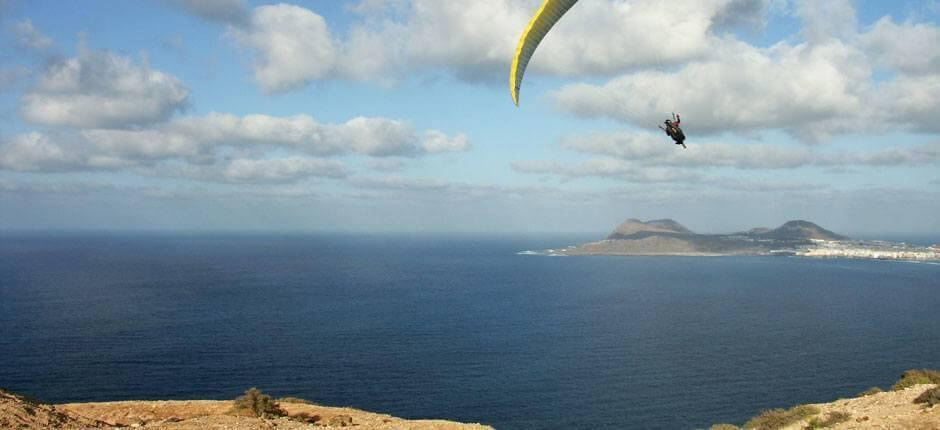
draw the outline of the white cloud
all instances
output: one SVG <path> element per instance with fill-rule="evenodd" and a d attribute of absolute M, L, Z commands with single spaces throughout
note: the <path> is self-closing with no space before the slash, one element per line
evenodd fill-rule
<path fill-rule="evenodd" d="M 864 32 L 859 32 L 853 4 L 846 0 L 830 2 L 795 1 L 796 14 L 802 19 L 804 43 L 780 42 L 768 48 L 758 48 L 728 36 L 710 39 L 711 48 L 707 57 L 690 61 L 673 71 L 639 71 L 614 78 L 603 84 L 570 84 L 554 94 L 556 102 L 565 111 L 585 117 L 607 117 L 650 128 L 671 111 L 677 110 L 684 114 L 687 134 L 699 135 L 726 132 L 751 133 L 774 129 L 784 130 L 806 143 L 826 142 L 835 134 L 867 132 L 878 133 L 895 130 L 937 132 L 940 128 L 932 118 L 940 106 L 940 90 L 936 76 L 940 74 L 940 55 L 934 47 L 940 44 L 940 29 L 933 23 L 909 21 L 897 25 L 890 17 L 882 18 Z"/>
<path fill-rule="evenodd" d="M 878 20 L 869 31 L 861 36 L 863 45 L 876 59 L 880 66 L 899 71 L 903 73 L 919 75 L 926 74 L 940 74 L 940 45 L 940 28 L 934 25 L 925 23 L 907 22 L 896 24 L 891 18 L 886 16 Z"/>
<path fill-rule="evenodd" d="M 259 160 L 243 159 L 233 160 L 225 166 L 222 176 L 225 180 L 231 182 L 256 184 L 261 183 L 276 184 L 291 183 L 311 177 L 319 177 L 337 179 L 344 178 L 347 174 L 346 168 L 339 162 L 332 160 L 317 159 L 297 157 L 289 157 L 280 159 L 267 159 Z"/>
<path fill-rule="evenodd" d="M 80 46 L 77 57 L 54 63 L 41 76 L 37 85 L 21 98 L 21 114 L 27 121 L 45 125 L 81 127 L 125 127 L 135 125 L 145 125 L 167 119 L 175 112 L 182 110 L 187 103 L 189 91 L 173 76 L 150 68 L 147 64 L 138 64 L 128 58 L 108 52 L 91 51 Z"/>
<path fill-rule="evenodd" d="M 907 101 L 906 95 L 932 94 L 932 80 L 911 78 L 938 73 L 940 60 L 934 48 L 940 41 L 938 26 L 909 20 L 899 25 L 886 16 L 865 32 L 859 32 L 855 9 L 850 0 L 823 2 L 804 0 L 709 0 L 676 7 L 668 2 L 642 0 L 579 2 L 547 37 L 529 67 L 530 79 L 540 74 L 580 77 L 617 76 L 603 85 L 576 83 L 565 87 L 555 95 L 562 110 L 579 115 L 608 117 L 649 128 L 661 121 L 661 116 L 676 109 L 687 115 L 688 129 L 697 135 L 732 131 L 748 134 L 779 128 L 808 143 L 827 142 L 832 135 L 853 132 L 885 132 L 896 128 L 934 131 L 936 126 L 922 114 L 936 108 L 932 103 Z M 250 26 L 229 33 L 254 53 L 255 80 L 268 92 L 289 91 L 316 80 L 341 79 L 392 82 L 410 73 L 447 69 L 463 80 L 502 82 L 520 32 L 539 3 L 535 0 L 480 0 L 466 4 L 433 0 L 363 0 L 348 9 L 359 15 L 349 24 L 348 34 L 335 34 L 321 16 L 303 7 L 284 4 L 254 8 Z M 733 34 L 715 34 L 731 28 L 761 29 L 770 15 L 787 13 L 801 19 L 803 42 L 784 41 L 762 49 L 737 40 Z M 895 82 L 876 81 L 877 66 L 901 73 Z"/>
<path fill-rule="evenodd" d="M 667 142 L 667 138 L 646 134 L 612 133 L 569 137 L 563 140 L 562 147 L 580 153 L 597 155 L 601 157 L 577 161 L 523 160 L 511 162 L 513 171 L 566 181 L 582 178 L 603 178 L 631 184 L 658 184 L 681 183 L 694 187 L 712 187 L 729 190 L 750 191 L 780 191 L 817 189 L 828 185 L 780 180 L 780 173 L 773 173 L 773 179 L 759 178 L 765 172 L 778 170 L 847 168 L 856 166 L 879 167 L 914 167 L 940 164 L 940 142 L 903 147 L 889 147 L 876 150 L 841 152 L 824 150 L 801 145 L 698 143 L 682 150 Z M 734 177 L 716 176 L 722 169 L 748 170 Z"/>
<path fill-rule="evenodd" d="M 434 130 L 429 130 L 424 133 L 421 140 L 421 147 L 425 152 L 432 153 L 455 152 L 460 152 L 469 150 L 471 146 L 469 140 L 465 134 L 459 134 L 455 137 L 451 137 L 442 132 Z"/>
<path fill-rule="evenodd" d="M 323 124 L 306 115 L 279 117 L 264 115 L 237 116 L 228 114 L 213 113 L 203 117 L 183 117 L 147 129 L 88 129 L 52 137 L 38 133 L 20 135 L 0 143 L 0 168 L 9 170 L 47 172 L 52 171 L 114 169 L 155 165 L 174 160 L 203 167 L 217 165 L 237 151 L 252 153 L 252 159 L 229 161 L 224 171 L 211 174 L 212 180 L 272 182 L 291 181 L 313 176 L 338 177 L 347 174 L 339 163 L 300 156 L 331 157 L 354 155 L 373 157 L 415 157 L 436 153 L 468 150 L 469 143 L 465 135 L 449 136 L 437 130 L 417 130 L 405 122 L 383 118 L 357 117 L 342 123 Z M 286 157 L 268 158 L 264 154 L 285 152 L 293 154 Z M 198 179 L 199 175 L 183 169 L 184 176 Z"/>
<path fill-rule="evenodd" d="M 884 83 L 879 87 L 876 98 L 872 102 L 879 110 L 877 119 L 895 124 L 900 128 L 933 133 L 940 133 L 940 124 L 937 120 L 937 114 L 940 110 L 940 73 L 935 75 L 919 76 L 914 77 L 902 76 L 892 81 Z"/>
<path fill-rule="evenodd" d="M 861 52 L 836 40 L 813 46 L 802 44 L 793 46 L 782 43 L 766 49 L 758 49 L 744 43 L 728 40 L 717 46 L 710 59 L 689 63 L 674 73 L 640 72 L 616 78 L 603 85 L 577 84 L 565 86 L 554 95 L 561 109 L 583 116 L 606 116 L 649 127 L 660 123 L 664 115 L 671 111 L 679 111 L 683 116 L 686 133 L 704 134 L 735 130 L 741 131 L 780 127 L 796 134 L 830 131 L 826 120 L 844 116 L 856 117 L 867 109 L 861 98 L 868 90 L 870 71 Z"/>
<path fill-rule="evenodd" d="M 198 146 L 227 145 L 231 146 L 262 145 L 280 146 L 319 156 L 357 154 L 375 157 L 400 156 L 417 156 L 428 153 L 465 150 L 469 144 L 463 134 L 451 138 L 437 130 L 416 131 L 412 126 L 402 121 L 376 117 L 355 117 L 343 123 L 323 124 L 308 115 L 299 115 L 288 117 L 277 117 L 265 115 L 248 115 L 241 117 L 229 114 L 212 113 L 204 117 L 187 117 L 171 122 L 159 130 L 160 135 L 177 137 L 182 141 Z"/>
<path fill-rule="evenodd" d="M 825 1 L 811 0 L 796 0 L 796 12 L 803 22 L 802 33 L 807 42 L 811 44 L 828 42 L 832 37 L 843 41 L 850 40 L 855 34 L 857 26 L 856 12 L 851 0 L 829 0 Z"/>
<path fill-rule="evenodd" d="M 250 26 L 246 28 L 236 28 L 229 32 L 235 40 L 251 49 L 255 56 L 253 67 L 255 80 L 268 92 L 280 92 L 299 87 L 313 80 L 329 78 L 337 67 L 340 56 L 339 50 L 323 17 L 305 8 L 282 3 L 282 4 L 261 6 L 254 9 Z"/>
<path fill-rule="evenodd" d="M 350 24 L 348 35 L 335 35 L 320 15 L 306 8 L 285 4 L 258 7 L 253 10 L 250 26 L 229 32 L 237 42 L 251 49 L 255 57 L 253 64 L 256 81 L 268 92 L 288 91 L 316 80 L 338 78 L 385 82 L 401 78 L 405 73 L 434 69 L 450 70 L 461 79 L 472 81 L 502 81 L 520 34 L 540 2 L 533 0 L 480 0 L 472 2 L 444 2 L 436 0 L 365 0 L 349 8 L 360 16 Z M 635 2 L 612 1 L 580 2 L 548 36 L 531 64 L 530 72 L 569 76 L 608 75 L 644 66 L 663 66 L 705 56 L 710 48 L 711 30 L 717 18 L 723 26 L 762 20 L 770 0 L 709 0 L 676 7 L 671 4 L 655 0 L 640 0 Z M 668 37 L 668 49 L 664 49 L 663 39 Z"/>
<path fill-rule="evenodd" d="M 13 26 L 13 31 L 16 37 L 18 45 L 22 47 L 33 51 L 42 52 L 46 51 L 52 47 L 54 43 L 52 39 L 44 35 L 37 29 L 33 25 L 30 19 L 24 19 Z"/>
<path fill-rule="evenodd" d="M 36 132 L 19 135 L 5 141 L 0 142 L 0 168 L 15 171 L 59 171 L 72 169 L 80 162 L 75 155 L 62 146 L 51 142 L 48 137 Z"/>
<path fill-rule="evenodd" d="M 245 7 L 243 0 L 163 0 L 168 3 L 182 8 L 194 16 L 211 21 L 238 26 L 242 26 L 248 23 L 248 11 Z"/>

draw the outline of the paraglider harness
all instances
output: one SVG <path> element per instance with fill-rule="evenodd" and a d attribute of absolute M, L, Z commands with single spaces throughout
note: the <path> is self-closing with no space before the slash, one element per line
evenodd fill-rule
<path fill-rule="evenodd" d="M 682 145 L 684 149 L 686 147 L 684 144 L 685 136 L 683 132 L 679 126 L 681 122 L 681 118 L 673 112 L 673 120 L 666 119 L 664 122 L 665 126 L 660 125 L 659 128 L 663 130 L 674 140 L 676 145 Z"/>

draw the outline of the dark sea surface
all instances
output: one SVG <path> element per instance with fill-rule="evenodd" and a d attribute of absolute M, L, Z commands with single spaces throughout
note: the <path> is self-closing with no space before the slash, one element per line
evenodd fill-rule
<path fill-rule="evenodd" d="M 518 255 L 517 251 L 565 246 L 594 237 L 557 236 L 527 237 L 312 235 L 5 234 L 0 235 L 0 386 L 50 402 L 146 399 L 232 399 L 253 385 L 275 396 L 296 396 L 327 405 L 348 406 L 410 418 L 438 418 L 489 424 L 501 429 L 600 428 L 706 428 L 715 422 L 741 423 L 761 410 L 852 396 L 872 386 L 890 387 L 904 369 L 940 367 L 940 265 L 885 261 L 772 257 L 551 257 Z"/>

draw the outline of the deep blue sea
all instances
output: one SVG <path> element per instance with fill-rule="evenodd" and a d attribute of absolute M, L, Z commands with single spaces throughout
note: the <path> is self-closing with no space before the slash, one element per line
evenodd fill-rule
<path fill-rule="evenodd" d="M 350 406 L 407 418 L 438 418 L 490 424 L 499 429 L 605 428 L 705 428 L 717 422 L 741 423 L 763 409 L 849 397 L 873 386 L 888 388 L 906 368 L 940 368 L 940 265 L 882 261 L 772 257 L 553 257 L 518 255 L 517 251 L 558 247 L 595 238 L 569 236 L 511 237 L 367 235 L 6 234 L 0 236 L 0 386 L 50 402 L 150 399 L 232 399 L 253 385 L 274 396 L 297 396 L 325 405 Z"/>

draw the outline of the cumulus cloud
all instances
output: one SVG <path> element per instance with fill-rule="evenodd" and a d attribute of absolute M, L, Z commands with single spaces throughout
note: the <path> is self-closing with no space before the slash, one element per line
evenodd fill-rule
<path fill-rule="evenodd" d="M 742 191 L 781 191 L 819 189 L 828 185 L 776 179 L 780 173 L 773 174 L 774 179 L 759 178 L 762 172 L 785 170 L 848 168 L 860 166 L 871 167 L 909 167 L 940 165 L 940 142 L 903 147 L 892 147 L 863 151 L 827 151 L 802 145 L 703 143 L 692 145 L 687 149 L 678 149 L 673 145 L 664 143 L 662 137 L 641 133 L 611 133 L 567 137 L 562 142 L 562 148 L 596 157 L 578 161 L 522 160 L 511 162 L 511 168 L 517 172 L 568 181 L 581 178 L 602 178 L 630 184 L 664 184 L 677 183 Z M 727 168 L 746 172 L 734 177 L 720 176 Z"/>
<path fill-rule="evenodd" d="M 449 70 L 459 78 L 470 81 L 502 81 L 520 33 L 540 2 L 533 0 L 482 0 L 471 2 L 444 2 L 433 0 L 364 0 L 350 8 L 360 18 L 350 23 L 348 34 L 335 34 L 319 14 L 306 8 L 284 4 L 261 6 L 252 11 L 249 26 L 230 31 L 233 39 L 253 52 L 254 77 L 264 90 L 271 92 L 286 91 L 314 81 L 335 78 L 386 81 L 416 70 L 435 69 Z M 570 76 L 609 75 L 645 66 L 663 66 L 705 56 L 710 48 L 711 31 L 714 26 L 744 25 L 748 22 L 762 20 L 770 0 L 713 0 L 693 3 L 679 7 L 657 0 L 580 2 L 549 35 L 530 66 L 530 72 Z M 668 32 L 668 49 L 663 49 L 662 42 L 666 28 Z"/>
<path fill-rule="evenodd" d="M 466 151 L 470 144 L 463 133 L 453 137 L 436 130 L 417 130 L 405 122 L 383 118 L 357 117 L 342 123 L 324 124 L 307 115 L 280 117 L 261 115 L 238 116 L 227 114 L 214 113 L 201 117 L 183 117 L 145 129 L 88 129 L 51 136 L 38 133 L 19 135 L 0 143 L 0 169 L 42 172 L 112 169 L 155 166 L 168 161 L 179 161 L 205 169 L 216 168 L 210 175 L 214 181 L 276 183 L 296 181 L 308 177 L 342 177 L 348 174 L 341 164 L 320 158 L 353 155 L 372 157 L 413 157 L 451 151 Z M 248 151 L 255 154 L 254 159 L 228 160 L 223 169 L 218 167 L 236 151 Z M 278 151 L 294 154 L 286 157 L 266 158 L 262 155 Z M 177 170 L 186 177 L 201 178 L 189 170 Z"/>
<path fill-rule="evenodd" d="M 711 29 L 719 31 L 740 28 L 744 28 L 752 30 L 759 30 L 765 28 L 767 14 L 773 2 L 772 0 L 731 0 L 718 10 L 711 18 Z"/>
<path fill-rule="evenodd" d="M 182 8 L 189 13 L 200 18 L 215 22 L 237 26 L 242 26 L 246 25 L 248 21 L 249 13 L 244 4 L 243 0 L 163 0 L 172 5 Z"/>
<path fill-rule="evenodd" d="M 710 39 L 711 49 L 706 57 L 692 60 L 671 71 L 643 70 L 616 77 L 602 84 L 577 83 L 566 86 L 554 94 L 555 101 L 564 111 L 586 117 L 606 117 L 649 128 L 670 111 L 680 110 L 686 116 L 686 129 L 698 135 L 727 132 L 747 134 L 773 129 L 784 130 L 805 143 L 828 142 L 832 135 L 854 132 L 884 132 L 892 130 L 937 132 L 940 128 L 929 116 L 940 107 L 936 76 L 940 75 L 940 56 L 933 47 L 940 43 L 940 30 L 935 24 L 910 20 L 899 24 L 886 16 L 864 31 L 859 31 L 855 11 L 849 0 L 831 2 L 797 1 L 794 5 L 796 14 L 802 21 L 803 42 L 782 41 L 768 48 L 758 48 L 728 36 Z M 776 7 L 773 2 L 742 1 L 727 2 L 714 19 L 724 20 L 724 13 L 731 10 L 733 16 L 762 16 Z"/>
<path fill-rule="evenodd" d="M 44 35 L 37 29 L 33 25 L 30 19 L 25 19 L 13 25 L 13 32 L 16 38 L 16 41 L 19 46 L 33 51 L 42 52 L 46 51 L 52 47 L 54 43 L 52 39 Z"/>
<path fill-rule="evenodd" d="M 940 74 L 933 75 L 912 77 L 902 76 L 892 81 L 884 83 L 880 86 L 873 103 L 878 110 L 876 120 L 883 121 L 893 124 L 902 129 L 934 133 L 940 133 L 940 125 L 937 121 L 937 112 L 940 112 Z"/>
<path fill-rule="evenodd" d="M 342 155 L 351 153 L 375 157 L 402 156 L 412 157 L 435 152 L 466 150 L 469 144 L 465 136 L 461 134 L 452 138 L 437 130 L 418 131 L 404 121 L 375 117 L 356 117 L 342 123 L 324 125 L 308 115 L 277 117 L 266 115 L 247 115 L 241 117 L 229 114 L 212 113 L 204 117 L 185 117 L 169 123 L 156 131 L 158 137 L 180 142 L 192 147 L 224 145 L 234 146 L 261 145 L 280 146 L 319 156 Z M 126 132 L 152 142 L 154 137 L 134 132 Z M 117 132 L 102 131 L 109 134 Z"/>
<path fill-rule="evenodd" d="M 802 33 L 805 40 L 811 44 L 825 42 L 833 38 L 844 40 L 852 38 L 855 34 L 857 25 L 856 12 L 851 0 L 832 0 L 823 2 L 814 0 L 796 0 L 795 4 L 796 12 L 803 22 Z"/>
<path fill-rule="evenodd" d="M 63 146 L 52 142 L 48 137 L 36 132 L 16 136 L 8 140 L 0 141 L 0 168 L 15 171 L 60 171 L 74 169 L 81 161 Z"/>
<path fill-rule="evenodd" d="M 869 31 L 861 35 L 862 43 L 866 50 L 874 55 L 877 60 L 878 65 L 907 74 L 919 75 L 928 74 L 940 74 L 940 52 L 937 48 L 940 44 L 940 28 L 931 24 L 908 21 L 900 24 L 895 23 L 890 17 L 883 17 L 876 22 Z"/>
<path fill-rule="evenodd" d="M 251 49 L 255 56 L 253 67 L 255 80 L 268 92 L 279 92 L 296 88 L 316 79 L 322 79 L 330 77 L 337 67 L 340 56 L 339 49 L 323 17 L 303 7 L 283 4 L 260 6 L 254 10 L 249 27 L 233 29 L 230 33 L 235 40 Z"/>
<path fill-rule="evenodd" d="M 767 49 L 755 48 L 742 42 L 729 42 L 722 45 L 709 60 L 692 62 L 674 73 L 644 72 L 627 75 L 611 80 L 604 85 L 576 84 L 565 86 L 554 95 L 561 109 L 583 116 L 607 116 L 648 127 L 661 122 L 663 114 L 678 110 L 686 117 L 686 129 L 702 134 L 734 130 L 742 131 L 769 128 L 787 129 L 795 134 L 828 129 L 825 121 L 849 113 L 854 115 L 867 109 L 861 98 L 868 90 L 870 71 L 861 52 L 834 39 L 826 44 L 812 46 L 779 44 Z"/>
<path fill-rule="evenodd" d="M 118 128 L 136 125 L 145 125 L 164 120 L 187 105 L 189 91 L 174 76 L 152 69 L 148 65 L 108 52 L 93 51 L 80 46 L 76 57 L 57 62 L 49 66 L 39 79 L 39 83 L 22 97 L 20 111 L 23 118 L 36 124 L 90 128 L 101 127 Z"/>
<path fill-rule="evenodd" d="M 464 134 L 459 134 L 455 137 L 451 137 L 442 132 L 434 130 L 430 130 L 425 132 L 422 137 L 420 145 L 422 150 L 428 153 L 459 152 L 470 150 L 470 145 L 468 137 Z"/>
<path fill-rule="evenodd" d="M 581 2 L 550 32 L 530 65 L 528 73 L 581 77 L 614 76 L 604 84 L 576 83 L 563 88 L 554 95 L 563 111 L 587 117 L 607 117 L 646 127 L 660 122 L 662 115 L 678 109 L 687 115 L 689 130 L 699 134 L 730 132 L 749 134 L 781 128 L 806 143 L 823 143 L 833 135 L 851 132 L 883 132 L 899 128 L 934 132 L 936 125 L 923 115 L 937 106 L 920 98 L 935 100 L 931 79 L 940 69 L 936 52 L 940 32 L 936 25 L 909 20 L 899 24 L 886 16 L 861 33 L 851 0 L 824 2 L 805 0 L 708 0 L 677 8 L 665 1 L 640 0 Z M 540 2 L 536 0 L 482 0 L 469 3 L 442 2 L 434 0 L 363 0 L 348 9 L 358 15 L 340 35 L 317 12 L 298 6 L 282 4 L 253 8 L 248 25 L 230 31 L 231 38 L 252 52 L 255 81 L 267 92 L 285 92 L 318 80 L 347 79 L 389 82 L 416 71 L 447 70 L 463 80 L 502 82 L 520 31 Z M 801 37 L 760 49 L 723 32 L 739 28 L 761 29 L 770 16 L 786 9 L 801 21 Z M 900 74 L 891 82 L 874 79 L 879 67 Z M 668 50 L 663 47 L 664 28 L 668 28 Z"/>

